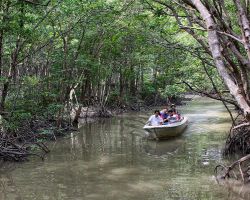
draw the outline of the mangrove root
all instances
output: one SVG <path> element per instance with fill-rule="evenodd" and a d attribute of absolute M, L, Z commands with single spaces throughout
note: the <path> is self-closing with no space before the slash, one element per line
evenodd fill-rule
<path fill-rule="evenodd" d="M 40 142 L 28 142 L 24 143 L 21 145 L 17 144 L 17 142 L 16 140 L 12 138 L 0 137 L 0 160 L 9 161 L 24 161 L 28 159 L 28 156 L 36 156 L 42 159 L 44 159 L 45 154 L 49 152 L 49 150 L 44 143 Z M 34 148 L 36 148 L 40 151 L 33 151 Z"/>
<path fill-rule="evenodd" d="M 227 139 L 224 151 L 224 155 L 240 154 L 245 156 L 234 162 L 231 165 L 227 166 L 221 164 L 216 166 L 215 169 L 215 175 L 217 179 L 217 180 L 222 179 L 233 178 L 237 180 L 242 180 L 243 182 L 244 183 L 249 182 L 250 178 L 250 125 L 247 121 L 247 123 L 242 122 L 236 126 L 232 126 L 230 133 Z"/>
<path fill-rule="evenodd" d="M 235 162 L 228 166 L 222 165 L 221 164 L 216 166 L 214 171 L 217 180 L 222 179 L 233 178 L 237 180 L 241 180 L 240 179 L 245 183 L 250 181 L 250 168 L 249 164 L 250 158 L 250 154 L 249 154 L 245 156 L 236 161 Z"/>
<path fill-rule="evenodd" d="M 234 127 L 233 126 L 228 137 L 226 143 L 225 147 L 224 152 L 225 155 L 229 155 L 235 153 L 239 153 L 245 155 L 250 153 L 250 124 L 248 123 L 241 123 L 241 124 Z"/>

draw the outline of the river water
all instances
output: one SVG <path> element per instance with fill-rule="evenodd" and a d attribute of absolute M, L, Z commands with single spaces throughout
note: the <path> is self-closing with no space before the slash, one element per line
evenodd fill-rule
<path fill-rule="evenodd" d="M 189 125 L 182 136 L 168 141 L 148 141 L 144 138 L 143 123 L 149 118 L 150 112 L 127 113 L 117 117 L 83 125 L 80 132 L 72 134 L 65 138 L 49 143 L 51 150 L 44 161 L 35 158 L 26 163 L 6 164 L 0 169 L 0 200 L 33 200 L 37 199 L 52 200 L 117 200 L 182 200 L 207 199 L 226 200 L 240 199 L 236 193 L 216 183 L 213 173 L 214 167 L 219 163 L 224 162 L 221 152 L 226 137 L 226 133 L 230 127 L 230 119 L 222 104 L 215 101 L 203 98 L 197 98 L 178 110 L 189 118 Z"/>

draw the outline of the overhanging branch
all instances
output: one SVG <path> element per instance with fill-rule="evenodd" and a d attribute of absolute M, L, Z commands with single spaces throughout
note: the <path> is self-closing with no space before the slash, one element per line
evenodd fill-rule
<path fill-rule="evenodd" d="M 185 81 L 183 81 L 184 84 L 188 86 L 188 88 L 196 93 L 206 96 L 219 101 L 223 101 L 227 103 L 231 104 L 237 107 L 238 107 L 237 103 L 235 101 L 228 99 L 223 98 L 213 94 L 203 91 L 196 89 L 187 82 Z"/>

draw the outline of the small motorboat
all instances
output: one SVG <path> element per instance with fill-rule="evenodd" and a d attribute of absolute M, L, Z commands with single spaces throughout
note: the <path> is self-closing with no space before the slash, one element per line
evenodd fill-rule
<path fill-rule="evenodd" d="M 160 139 L 166 139 L 171 137 L 175 137 L 179 135 L 184 131 L 188 124 L 188 120 L 187 117 L 183 117 L 180 121 L 173 122 L 166 125 L 164 125 L 154 126 L 146 125 L 142 128 L 145 130 L 149 133 L 151 138 Z"/>

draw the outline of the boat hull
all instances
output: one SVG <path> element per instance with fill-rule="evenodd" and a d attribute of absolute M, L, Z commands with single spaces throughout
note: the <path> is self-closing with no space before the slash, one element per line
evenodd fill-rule
<path fill-rule="evenodd" d="M 178 136 L 183 133 L 183 132 L 187 126 L 188 125 L 188 121 L 186 117 L 184 117 L 182 121 L 173 123 L 166 125 L 154 126 L 150 126 L 146 125 L 143 127 L 145 131 L 149 132 L 151 137 L 161 139 L 166 139 L 171 137 L 175 137 Z"/>

